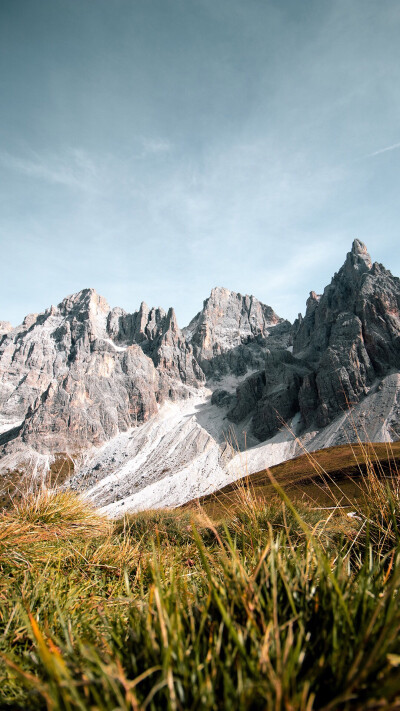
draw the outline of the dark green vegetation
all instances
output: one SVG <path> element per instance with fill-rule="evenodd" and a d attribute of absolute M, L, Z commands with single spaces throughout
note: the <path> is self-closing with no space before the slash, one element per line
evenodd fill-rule
<path fill-rule="evenodd" d="M 304 711 L 343 709 L 400 709 L 400 494 L 391 471 L 390 484 L 378 475 L 379 466 L 367 461 L 364 494 L 354 517 L 348 517 L 348 509 L 322 510 L 300 502 L 295 507 L 279 487 L 267 502 L 246 485 L 234 494 L 241 503 L 219 520 L 211 520 L 203 508 L 138 514 L 113 523 L 105 520 L 70 492 L 42 492 L 24 500 L 0 518 L 0 680 L 1 708 L 82 710 L 173 709 L 234 709 Z"/>

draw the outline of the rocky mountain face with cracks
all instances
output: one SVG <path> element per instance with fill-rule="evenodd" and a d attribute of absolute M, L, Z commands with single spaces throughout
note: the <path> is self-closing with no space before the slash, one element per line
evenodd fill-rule
<path fill-rule="evenodd" d="M 299 407 L 306 424 L 313 422 L 321 428 L 331 422 L 337 414 L 366 395 L 377 378 L 381 378 L 393 370 L 400 370 L 400 280 L 378 263 L 373 264 L 364 244 L 355 240 L 343 266 L 320 297 L 311 292 L 304 319 L 299 318 L 295 325 L 293 354 L 312 363 L 313 372 L 299 392 Z"/>
<path fill-rule="evenodd" d="M 365 246 L 356 239 L 343 265 L 321 296 L 311 292 L 304 315 L 292 325 L 252 296 L 246 296 L 221 288 L 214 288 L 202 309 L 185 329 L 179 329 L 173 309 L 166 312 L 142 304 L 134 314 L 110 306 L 92 289 L 83 290 L 42 313 L 29 315 L 17 329 L 0 321 L 0 467 L 3 472 L 26 468 L 46 470 L 57 452 L 75 458 L 75 471 L 70 485 L 87 490 L 94 500 L 114 515 L 125 505 L 127 511 L 148 506 L 174 505 L 217 488 L 242 474 L 228 442 L 247 449 L 247 467 L 263 468 L 298 454 L 299 439 L 311 450 L 354 438 L 348 414 L 366 436 L 378 440 L 398 438 L 400 411 L 400 281 L 380 264 L 372 263 Z M 287 422 L 298 439 L 285 429 Z"/>
<path fill-rule="evenodd" d="M 223 288 L 214 288 L 209 298 L 204 301 L 203 308 L 183 331 L 184 334 L 193 347 L 195 357 L 208 377 L 216 379 L 229 373 L 242 377 L 250 369 L 263 367 L 266 348 L 283 348 L 288 346 L 291 340 L 291 324 L 277 315 L 270 306 L 265 305 L 252 296 L 244 296 Z"/>
<path fill-rule="evenodd" d="M 167 313 L 160 309 L 150 309 L 143 303 L 138 312 L 127 314 L 121 309 L 110 309 L 106 301 L 93 290 L 87 289 L 62 301 L 57 307 L 52 307 L 42 314 L 29 315 L 20 327 L 4 333 L 0 343 L 0 395 L 1 423 L 16 424 L 12 431 L 19 441 L 42 453 L 81 451 L 89 446 L 103 443 L 121 431 L 144 422 L 154 415 L 165 398 L 174 399 L 187 397 L 190 393 L 189 387 L 196 389 L 202 385 L 204 376 L 193 355 L 192 349 L 182 335 L 172 309 Z"/>
<path fill-rule="evenodd" d="M 400 369 L 400 280 L 378 263 L 373 264 L 364 244 L 355 239 L 344 264 L 320 296 L 311 291 L 307 304 L 305 317 L 299 316 L 293 326 L 293 353 L 272 351 L 266 355 L 265 368 L 249 378 L 238 388 L 234 404 L 227 417 L 236 423 L 249 413 L 253 412 L 252 429 L 259 439 L 270 437 L 296 413 L 300 413 L 303 427 L 324 428 L 339 415 L 361 401 L 371 390 L 372 386 L 386 375 Z"/>

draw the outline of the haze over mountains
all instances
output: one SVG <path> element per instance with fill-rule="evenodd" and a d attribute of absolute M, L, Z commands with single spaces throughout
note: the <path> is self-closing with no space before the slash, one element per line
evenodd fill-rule
<path fill-rule="evenodd" d="M 216 489 L 245 473 L 275 464 L 299 453 L 302 442 L 311 450 L 357 438 L 385 441 L 399 438 L 400 398 L 400 281 L 380 264 L 372 262 L 364 244 L 356 239 L 343 265 L 320 296 L 311 291 L 305 314 L 291 324 L 252 296 L 246 296 L 216 287 L 187 327 L 180 330 L 173 310 L 151 309 L 143 303 L 132 315 L 110 305 L 92 289 L 86 289 L 39 314 L 28 315 L 19 328 L 0 321 L 0 465 L 2 473 L 28 470 L 45 471 L 55 454 L 72 456 L 76 466 L 70 485 L 87 490 L 89 496 L 113 515 L 123 510 L 178 504 Z"/>

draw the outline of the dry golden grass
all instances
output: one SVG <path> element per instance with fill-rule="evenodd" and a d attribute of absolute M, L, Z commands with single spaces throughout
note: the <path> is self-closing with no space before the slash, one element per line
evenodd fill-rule
<path fill-rule="evenodd" d="M 344 450 L 325 453 L 308 473 L 317 489 L 328 486 L 330 475 L 355 466 L 363 485 L 353 518 L 349 518 L 341 500 L 327 511 L 310 500 L 294 505 L 287 495 L 291 485 L 281 488 L 270 471 L 267 484 L 253 487 L 251 477 L 238 483 L 232 493 L 219 500 L 218 516 L 213 518 L 208 505 L 145 512 L 112 522 L 99 515 L 86 501 L 71 491 L 42 488 L 28 495 L 0 517 L 0 708 L 58 711 L 122 711 L 204 709 L 244 709 L 254 711 L 355 711 L 400 709 L 400 533 L 400 500 L 396 461 L 373 459 L 365 447 L 357 452 L 363 461 L 343 461 Z M 344 488 L 340 478 L 332 499 Z M 301 466 L 297 459 L 289 467 Z"/>
<path fill-rule="evenodd" d="M 211 516 L 217 518 L 225 516 L 227 512 L 232 512 L 237 508 L 242 508 L 246 496 L 244 491 L 249 490 L 251 500 L 268 501 L 275 495 L 271 477 L 297 501 L 301 499 L 315 506 L 325 506 L 346 505 L 353 506 L 365 496 L 369 473 L 376 474 L 376 480 L 396 482 L 399 478 L 400 462 L 400 441 L 392 443 L 363 443 L 343 445 L 319 450 L 311 453 L 306 452 L 300 456 L 264 470 L 248 475 L 224 487 L 220 490 L 199 499 L 199 505 Z"/>

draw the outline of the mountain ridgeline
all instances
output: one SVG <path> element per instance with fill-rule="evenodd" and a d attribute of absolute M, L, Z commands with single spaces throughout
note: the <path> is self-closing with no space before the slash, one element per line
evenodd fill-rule
<path fill-rule="evenodd" d="M 380 264 L 372 263 L 365 245 L 356 239 L 343 265 L 320 296 L 311 291 L 305 314 L 291 324 L 252 296 L 244 296 L 222 288 L 214 288 L 202 308 L 185 329 L 179 329 L 173 308 L 167 312 L 141 304 L 139 310 L 130 314 L 119 308 L 112 308 L 93 289 L 86 289 L 39 314 L 28 315 L 21 326 L 13 329 L 8 322 L 0 321 L 0 465 L 4 470 L 35 456 L 35 461 L 61 453 L 76 455 L 101 447 L 120 434 L 140 427 L 158 415 L 166 402 L 177 403 L 203 397 L 204 403 L 213 408 L 213 422 L 221 422 L 221 432 L 230 426 L 246 427 L 255 444 L 274 438 L 286 422 L 297 416 L 297 433 L 322 432 L 347 410 L 379 390 L 386 406 L 385 412 L 373 413 L 378 421 L 383 415 L 392 439 L 398 438 L 400 349 L 400 281 Z M 224 439 L 197 417 L 198 422 L 221 448 Z"/>

